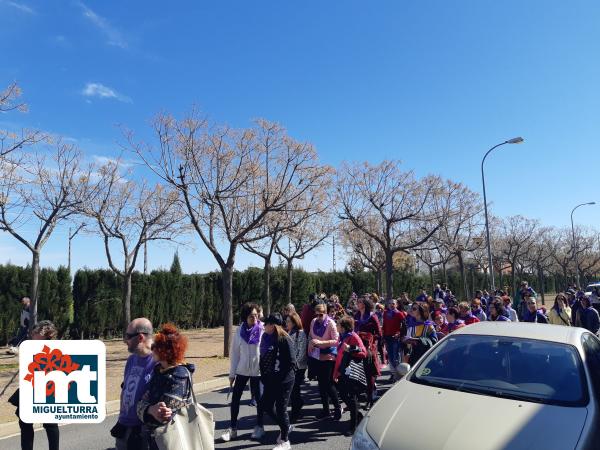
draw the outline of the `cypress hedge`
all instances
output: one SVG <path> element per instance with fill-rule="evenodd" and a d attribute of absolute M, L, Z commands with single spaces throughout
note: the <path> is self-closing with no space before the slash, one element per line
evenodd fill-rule
<path fill-rule="evenodd" d="M 59 328 L 63 337 L 79 338 L 120 337 L 121 304 L 121 282 L 111 270 L 80 270 L 75 274 L 71 288 L 71 278 L 66 267 L 55 269 L 43 269 L 40 278 L 40 294 L 39 319 L 52 319 Z M 133 276 L 132 297 L 132 317 L 147 316 L 155 325 L 170 321 L 182 328 L 216 327 L 222 325 L 221 276 L 220 271 L 206 274 L 183 274 L 177 257 L 170 270 L 154 271 L 147 275 L 136 272 Z M 292 303 L 300 307 L 312 292 L 337 293 L 344 303 L 353 292 L 362 293 L 376 291 L 376 275 L 370 272 L 353 273 L 348 271 L 311 273 L 300 269 L 294 269 L 292 293 Z M 0 345 L 4 345 L 15 333 L 18 326 L 21 305 L 18 300 L 30 292 L 31 269 L 10 265 L 0 265 Z M 261 302 L 263 277 L 261 268 L 252 268 L 234 272 L 233 287 L 234 313 L 238 314 L 241 305 L 247 301 Z M 397 271 L 394 276 L 394 290 L 399 293 L 406 291 L 412 296 L 416 295 L 420 287 L 425 286 L 429 291 L 431 282 L 428 275 Z M 279 311 L 286 303 L 286 270 L 282 267 L 274 267 L 271 276 L 272 308 Z M 484 274 L 468 272 L 467 280 L 477 290 L 486 284 Z M 449 287 L 456 293 L 460 292 L 460 274 L 451 270 L 447 274 Z M 537 289 L 537 280 L 535 276 L 526 276 L 531 285 Z M 546 279 L 547 291 L 554 283 L 553 279 Z M 435 282 L 441 282 L 441 273 L 435 272 Z M 235 316 L 234 323 L 240 318 Z"/>

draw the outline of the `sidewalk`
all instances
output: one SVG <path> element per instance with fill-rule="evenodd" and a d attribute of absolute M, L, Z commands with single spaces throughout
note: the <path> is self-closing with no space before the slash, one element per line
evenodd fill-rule
<path fill-rule="evenodd" d="M 221 377 L 213 379 L 200 383 L 194 384 L 194 390 L 198 395 L 229 386 L 229 382 L 228 377 Z M 11 422 L 0 424 L 0 440 L 14 436 L 19 434 L 20 432 L 18 421 Z M 107 417 L 119 413 L 119 400 L 113 400 L 108 402 L 107 403 L 106 407 L 107 413 Z M 35 431 L 42 428 L 41 423 L 34 426 Z"/>

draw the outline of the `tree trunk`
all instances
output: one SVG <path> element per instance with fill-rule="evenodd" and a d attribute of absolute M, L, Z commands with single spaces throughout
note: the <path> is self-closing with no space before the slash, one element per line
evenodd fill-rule
<path fill-rule="evenodd" d="M 263 282 L 264 286 L 263 287 L 263 302 L 265 306 L 266 312 L 265 316 L 269 316 L 271 313 L 271 306 L 270 283 L 270 271 L 271 267 L 270 262 L 270 258 L 264 258 L 264 263 Z"/>
<path fill-rule="evenodd" d="M 545 289 L 544 285 L 543 272 L 540 266 L 538 264 L 538 276 L 540 288 L 540 292 L 542 301 L 542 305 L 545 305 Z"/>
<path fill-rule="evenodd" d="M 381 269 L 378 269 L 376 272 L 376 286 L 378 294 L 380 294 L 382 291 L 382 273 Z M 387 298 L 389 298 L 389 295 L 386 293 Z"/>
<path fill-rule="evenodd" d="M 287 261 L 287 297 L 288 303 L 292 303 L 292 293 L 293 271 L 293 264 L 291 259 Z"/>
<path fill-rule="evenodd" d="M 447 271 L 446 267 L 446 263 L 445 262 L 442 264 L 442 268 L 443 274 L 444 284 L 448 285 Z"/>
<path fill-rule="evenodd" d="M 428 266 L 429 270 L 430 279 L 431 285 L 431 291 L 433 294 L 435 290 L 434 277 L 433 272 L 433 268 L 432 266 Z"/>
<path fill-rule="evenodd" d="M 132 281 L 132 273 L 127 270 L 123 279 L 122 292 L 122 319 L 123 333 L 125 333 L 128 325 L 131 320 L 131 303 Z"/>
<path fill-rule="evenodd" d="M 223 311 L 224 333 L 224 349 L 223 353 L 224 357 L 229 357 L 230 343 L 232 338 L 233 326 L 232 290 L 233 280 L 233 269 L 232 265 L 226 265 L 222 267 L 222 279 L 223 301 Z"/>
<path fill-rule="evenodd" d="M 391 251 L 386 251 L 386 294 L 391 298 L 393 298 L 393 255 Z"/>
<path fill-rule="evenodd" d="M 31 297 L 31 318 L 29 326 L 29 330 L 31 331 L 34 325 L 37 324 L 38 318 L 39 276 L 40 272 L 40 254 L 38 250 L 32 252 L 32 272 Z"/>
<path fill-rule="evenodd" d="M 470 296 L 469 296 L 467 279 L 462 254 L 462 252 L 458 252 L 457 255 L 461 277 L 462 282 L 463 294 L 463 300 L 466 301 L 470 301 Z"/>
<path fill-rule="evenodd" d="M 475 270 L 473 266 L 470 267 L 471 281 L 471 292 L 474 299 L 475 296 L 476 287 L 475 284 Z"/>
<path fill-rule="evenodd" d="M 517 290 L 516 269 L 516 261 L 515 261 L 511 263 L 511 285 L 513 296 L 514 299 L 516 296 Z"/>

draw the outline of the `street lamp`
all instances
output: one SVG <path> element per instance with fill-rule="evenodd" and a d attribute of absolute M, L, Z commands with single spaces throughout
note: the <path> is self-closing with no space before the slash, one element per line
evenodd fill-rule
<path fill-rule="evenodd" d="M 575 235 L 573 218 L 573 214 L 578 207 L 589 205 L 595 205 L 595 202 L 589 202 L 576 205 L 571 212 L 572 238 L 573 236 L 573 249 L 574 257 L 576 268 L 576 286 L 578 289 L 580 288 L 579 283 L 579 269 L 577 251 Z"/>
<path fill-rule="evenodd" d="M 492 292 L 496 291 L 495 290 L 495 284 L 493 268 L 493 262 L 492 257 L 490 235 L 489 228 L 487 204 L 485 183 L 484 166 L 485 161 L 488 155 L 496 148 L 506 144 L 520 144 L 525 140 L 521 137 L 515 137 L 494 146 L 487 151 L 484 156 L 481 163 L 481 170 L 484 202 L 485 220 L 487 242 L 488 262 L 489 266 L 490 282 Z"/>

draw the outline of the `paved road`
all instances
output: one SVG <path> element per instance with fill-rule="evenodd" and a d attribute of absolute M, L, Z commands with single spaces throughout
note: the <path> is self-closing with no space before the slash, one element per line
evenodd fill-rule
<path fill-rule="evenodd" d="M 320 411 L 320 402 L 315 382 L 305 387 L 303 397 L 305 401 L 304 415 L 299 421 L 291 435 L 290 440 L 294 449 L 313 450 L 347 450 L 351 439 L 341 435 L 348 427 L 349 414 L 345 413 L 340 422 L 328 421 L 316 422 L 313 417 Z M 86 425 L 68 425 L 60 428 L 61 438 L 61 450 L 104 450 L 113 449 L 114 441 L 108 432 L 117 420 L 114 415 L 107 418 L 102 424 Z M 265 418 L 266 436 L 261 443 L 249 440 L 254 424 L 252 416 L 256 410 L 248 405 L 249 395 L 247 390 L 243 397 L 238 426 L 240 434 L 237 440 L 226 443 L 216 441 L 215 449 L 272 449 L 279 433 L 278 427 L 272 424 L 269 418 Z M 216 437 L 218 438 L 229 423 L 229 409 L 226 402 L 226 389 L 199 395 L 199 401 L 214 413 L 216 424 Z M 0 441 L 0 449 L 5 450 L 20 450 L 19 436 Z M 35 450 L 44 450 L 48 448 L 44 429 L 35 432 Z M 390 386 L 382 383 L 382 390 Z"/>

